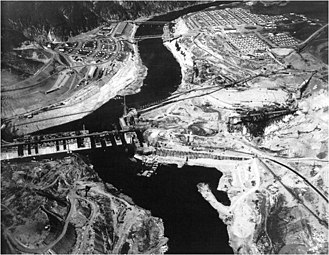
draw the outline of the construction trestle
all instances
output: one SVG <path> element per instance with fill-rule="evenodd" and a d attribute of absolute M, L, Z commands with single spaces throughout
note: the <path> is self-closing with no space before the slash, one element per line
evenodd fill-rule
<path fill-rule="evenodd" d="M 139 140 L 135 130 L 129 130 L 127 131 L 109 131 L 93 133 L 89 133 L 85 132 L 81 134 L 64 136 L 59 135 L 59 137 L 52 137 L 40 138 L 43 136 L 28 136 L 27 138 L 12 143 L 2 144 L 1 147 L 1 160 L 5 160 L 26 157 L 33 157 L 50 154 L 67 152 L 71 152 L 91 149 L 102 148 L 125 145 L 128 144 L 133 144 L 140 143 L 136 146 L 142 145 L 142 141 Z"/>
<path fill-rule="evenodd" d="M 160 148 L 156 148 L 156 155 L 162 157 L 175 157 L 191 159 L 205 158 L 219 160 L 249 160 L 251 157 L 231 155 L 219 155 L 212 153 L 203 152 L 185 151 L 179 150 L 175 150 Z"/>

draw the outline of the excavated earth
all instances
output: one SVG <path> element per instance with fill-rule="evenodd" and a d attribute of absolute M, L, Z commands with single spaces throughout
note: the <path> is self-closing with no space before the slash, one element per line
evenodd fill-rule
<path fill-rule="evenodd" d="M 98 253 L 117 253 L 131 254 L 144 253 L 163 254 L 167 249 L 167 239 L 164 235 L 163 223 L 161 219 L 151 216 L 150 212 L 139 207 L 127 196 L 122 194 L 110 184 L 103 183 L 91 166 L 87 165 L 79 156 L 74 155 L 60 159 L 35 161 L 29 162 L 1 162 L 2 171 L 1 186 L 1 225 L 2 253 L 38 253 L 53 252 L 62 254 L 75 253 L 85 253 L 89 254 Z"/>

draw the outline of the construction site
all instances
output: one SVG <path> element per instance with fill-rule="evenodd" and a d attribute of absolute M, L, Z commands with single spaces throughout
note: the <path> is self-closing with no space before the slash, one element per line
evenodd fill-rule
<path fill-rule="evenodd" d="M 231 202 L 229 207 L 217 201 L 206 183 L 199 183 L 199 191 L 202 195 L 219 214 L 219 218 L 227 225 L 231 246 L 234 252 L 243 254 L 268 253 L 272 252 L 277 253 L 318 252 L 328 250 L 328 209 L 328 167 L 328 113 L 327 65 L 306 50 L 309 43 L 329 27 L 325 24 L 302 42 L 294 39 L 288 34 L 277 34 L 276 39 L 270 34 L 271 41 L 263 37 L 267 26 L 285 18 L 272 16 L 268 21 L 256 24 L 258 32 L 242 31 L 239 27 L 251 24 L 242 22 L 238 14 L 242 10 L 228 10 L 235 18 L 225 19 L 227 23 L 219 24 L 216 20 L 210 21 L 216 11 L 193 14 L 177 19 L 174 34 L 180 38 L 164 43 L 181 65 L 183 81 L 178 90 L 167 99 L 142 109 L 137 125 L 148 127 L 144 134 L 145 140 L 155 148 L 153 154 L 146 156 L 149 165 L 160 164 L 194 165 L 217 168 L 223 174 L 218 185 L 218 190 L 227 192 Z M 208 25 L 190 26 L 191 22 L 201 22 L 202 17 Z M 241 31 L 233 32 L 227 26 L 235 27 Z M 274 230 L 263 227 L 269 223 Z M 301 222 L 305 222 L 308 228 L 302 227 Z M 283 224 L 288 226 L 288 230 L 284 230 Z"/>
<path fill-rule="evenodd" d="M 41 154 L 78 151 L 83 149 L 90 150 L 115 146 L 121 146 L 129 156 L 130 162 L 138 162 L 142 167 L 133 173 L 138 176 L 152 179 L 160 165 L 176 165 L 178 169 L 187 166 L 199 166 L 216 169 L 223 174 L 218 181 L 217 190 L 227 193 L 230 203 L 225 204 L 218 200 L 208 182 L 201 181 L 197 185 L 198 192 L 218 214 L 219 218 L 227 227 L 230 245 L 234 253 L 240 254 L 301 253 L 328 253 L 328 120 L 328 65 L 308 50 L 313 41 L 328 30 L 328 24 L 322 24 L 304 40 L 296 39 L 289 32 L 276 31 L 278 23 L 291 21 L 289 15 L 258 15 L 240 7 L 191 13 L 176 19 L 172 28 L 165 27 L 166 39 L 163 43 L 180 64 L 182 81 L 177 90 L 167 98 L 132 109 L 123 102 L 123 114 L 119 120 L 120 126 L 119 130 L 96 133 L 62 134 L 55 137 L 39 137 L 31 136 L 2 145 L 2 160 L 26 157 L 36 157 Z M 101 63 L 110 51 L 120 47 L 108 41 L 93 40 L 60 47 L 71 54 L 68 61 L 80 62 L 81 55 L 94 56 Z M 55 93 L 67 80 L 63 71 L 53 90 L 47 90 L 47 94 Z M 99 33 L 115 31 L 119 34 L 130 27 L 125 26 L 104 28 Z M 87 71 L 84 78 L 99 75 L 100 66 Z M 165 251 L 160 241 L 154 251 Z M 101 194 L 100 188 L 94 187 L 91 191 Z M 42 145 L 53 149 L 41 151 Z M 71 200 L 78 197 L 70 192 Z"/>

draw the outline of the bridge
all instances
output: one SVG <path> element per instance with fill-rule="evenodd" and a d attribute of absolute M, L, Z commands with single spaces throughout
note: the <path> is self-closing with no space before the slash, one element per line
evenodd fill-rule
<path fill-rule="evenodd" d="M 135 36 L 134 39 L 136 41 L 141 41 L 147 39 L 152 39 L 161 38 L 164 36 L 161 34 L 157 34 L 159 35 L 151 35 Z"/>
<path fill-rule="evenodd" d="M 312 34 L 305 40 L 299 44 L 297 45 L 295 46 L 297 46 L 297 50 L 298 52 L 302 52 L 309 44 L 312 40 L 316 38 L 327 28 L 328 28 L 328 24 L 327 24 L 323 26 Z"/>
<path fill-rule="evenodd" d="M 132 23 L 138 25 L 146 24 L 155 25 L 162 25 L 171 23 L 175 23 L 172 21 L 152 21 L 148 20 L 150 21 L 146 20 L 148 21 L 129 21 L 129 23 Z"/>
<path fill-rule="evenodd" d="M 148 39 L 163 39 L 163 42 L 171 41 L 177 39 L 183 35 L 180 35 L 175 37 L 167 35 L 157 34 L 159 35 L 151 35 L 135 36 L 133 40 L 124 40 L 127 41 L 127 42 L 132 44 L 136 44 L 140 41 Z"/>
<path fill-rule="evenodd" d="M 107 20 L 107 22 L 108 24 L 115 23 L 125 22 L 138 25 L 147 24 L 154 25 L 152 24 L 157 25 L 162 25 L 171 23 L 175 23 L 172 21 L 155 21 L 147 20 L 143 21 L 131 20 Z M 8 30 L 14 30 L 12 29 L 5 29 Z M 16 30 L 15 30 L 13 31 L 18 31 Z"/>
<path fill-rule="evenodd" d="M 142 146 L 142 140 L 141 140 L 137 130 L 128 130 L 124 131 L 109 131 L 90 133 L 87 131 L 81 131 L 80 134 L 76 132 L 70 132 L 36 136 L 27 136 L 18 141 L 15 141 L 11 143 L 1 143 L 1 160 L 7 160 L 26 157 L 32 157 L 67 152 L 75 152 L 77 151 L 111 147 L 123 146 L 129 144 L 137 144 L 138 146 Z"/>

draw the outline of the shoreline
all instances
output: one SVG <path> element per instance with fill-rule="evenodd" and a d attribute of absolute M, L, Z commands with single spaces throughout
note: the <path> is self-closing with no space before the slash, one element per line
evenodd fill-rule
<path fill-rule="evenodd" d="M 178 87 L 176 91 L 174 93 L 178 91 L 183 88 L 186 83 L 185 81 L 187 77 L 186 78 L 186 73 L 188 69 L 186 67 L 183 59 L 180 53 L 176 51 L 174 43 L 173 44 L 174 40 L 173 42 L 165 42 L 164 45 L 172 54 L 180 66 L 181 72 L 181 82 Z"/>
<path fill-rule="evenodd" d="M 187 50 L 181 45 L 179 45 L 181 50 L 179 50 L 185 54 L 185 56 L 184 56 L 178 51 L 176 47 L 176 43 L 178 44 L 180 37 L 176 39 L 168 42 L 168 41 L 163 43 L 164 46 L 169 50 L 180 66 L 181 70 L 181 77 L 182 79 L 180 84 L 175 92 L 185 88 L 188 82 L 187 79 L 188 79 L 187 74 L 189 68 L 193 69 L 193 60 L 192 56 L 189 51 L 185 51 Z M 174 20 L 175 24 L 174 31 L 174 35 L 179 36 L 177 35 L 181 36 L 185 33 L 179 30 L 181 30 L 188 29 L 185 26 L 183 19 L 181 17 L 179 18 Z"/>
<path fill-rule="evenodd" d="M 140 62 L 136 59 L 126 61 L 125 66 L 120 69 L 116 75 L 112 77 L 110 81 L 105 84 L 100 88 L 95 86 L 91 86 L 89 91 L 97 90 L 97 92 L 89 96 L 88 90 L 85 94 L 79 95 L 75 98 L 71 97 L 66 99 L 68 104 L 69 105 L 58 108 L 50 109 L 46 112 L 41 112 L 30 119 L 18 119 L 12 122 L 14 129 L 16 129 L 16 135 L 30 134 L 41 130 L 71 122 L 82 118 L 92 113 L 116 96 L 122 94 L 126 89 L 134 92 L 139 89 L 143 84 L 143 77 L 146 75 L 145 72 L 140 73 Z M 73 99 L 76 102 L 72 102 Z"/>
<path fill-rule="evenodd" d="M 118 92 L 118 95 L 123 96 L 131 95 L 136 94 L 140 92 L 143 85 L 144 80 L 147 75 L 148 71 L 147 67 L 143 64 L 140 54 L 139 49 L 136 44 L 132 44 L 136 58 L 135 61 L 136 66 L 139 71 L 135 78 L 136 81 L 129 85 L 124 88 Z M 133 30 L 131 36 L 129 37 L 134 38 L 139 26 L 134 24 Z"/>

